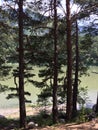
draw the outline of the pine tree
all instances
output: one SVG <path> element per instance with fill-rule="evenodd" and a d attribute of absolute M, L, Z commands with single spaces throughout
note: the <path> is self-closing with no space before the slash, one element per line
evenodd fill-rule
<path fill-rule="evenodd" d="M 23 46 L 24 48 L 23 33 L 23 0 L 19 0 L 19 18 L 18 16 L 19 20 L 19 25 L 18 23 L 19 29 L 19 100 L 20 114 L 20 128 L 23 128 L 21 127 L 25 128 L 26 126 L 26 110 L 25 105 L 24 90 L 24 50 Z"/>
<path fill-rule="evenodd" d="M 70 120 L 72 115 L 72 50 L 71 35 L 71 25 L 72 27 L 71 22 L 71 17 L 70 10 L 71 12 L 70 7 L 70 0 L 66 0 L 66 27 L 67 25 L 66 34 L 66 38 L 67 52 L 67 96 L 66 111 L 66 115 L 68 120 Z"/>
<path fill-rule="evenodd" d="M 53 60 L 54 64 L 54 74 L 53 89 L 53 122 L 56 123 L 58 122 L 58 111 L 57 100 L 57 96 L 58 82 L 58 52 L 57 47 L 58 43 L 57 45 L 58 41 L 58 40 L 57 36 L 58 38 L 57 34 L 58 36 L 57 31 L 58 33 L 57 27 L 58 29 L 57 24 L 58 26 L 57 17 L 57 1 L 55 0 L 54 1 L 53 5 L 54 3 L 54 62 Z"/>

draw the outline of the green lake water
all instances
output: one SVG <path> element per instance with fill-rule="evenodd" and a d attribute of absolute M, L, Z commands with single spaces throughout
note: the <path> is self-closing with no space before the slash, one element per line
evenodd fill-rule
<path fill-rule="evenodd" d="M 83 87 L 88 86 L 88 93 L 89 99 L 91 104 L 95 104 L 96 103 L 96 99 L 98 90 L 98 67 L 94 66 L 92 68 L 91 66 L 89 72 L 90 76 L 86 76 L 86 77 L 84 76 L 81 78 L 82 82 L 81 81 L 80 87 Z M 9 92 L 3 92 L 5 93 L 0 93 L 0 109 L 4 108 L 2 109 L 18 107 L 18 99 L 14 98 L 16 99 L 11 99 L 7 100 L 6 97 L 8 93 Z M 34 87 L 34 86 L 29 83 L 30 84 L 26 84 L 26 90 L 30 92 L 31 92 L 31 96 L 27 98 L 30 99 L 32 102 L 32 104 L 35 104 L 37 99 L 37 95 L 40 91 L 39 89 Z M 13 79 L 8 79 L 10 80 L 0 82 L 3 83 L 3 84 L 11 86 L 11 87 L 14 86 L 14 82 Z M 34 71 L 36 75 L 38 72 L 38 68 L 36 67 L 34 67 Z M 39 80 L 38 76 L 36 76 L 35 79 Z"/>
<path fill-rule="evenodd" d="M 91 103 L 95 104 L 96 102 L 98 90 L 98 66 L 91 66 L 89 72 L 90 76 L 85 76 L 87 77 L 84 76 L 81 78 L 82 82 L 80 86 L 84 87 L 87 86 L 88 86 L 88 95 L 90 100 L 90 104 Z"/>

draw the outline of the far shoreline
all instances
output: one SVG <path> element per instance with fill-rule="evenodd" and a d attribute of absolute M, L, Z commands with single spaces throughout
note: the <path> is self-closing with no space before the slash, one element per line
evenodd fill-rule
<path fill-rule="evenodd" d="M 40 106 L 34 105 L 36 106 L 31 105 L 33 106 L 27 105 L 26 106 L 26 114 L 27 116 L 34 115 L 38 114 L 40 111 L 45 110 L 49 112 L 49 113 L 52 112 L 52 105 L 44 106 Z M 4 108 L 0 108 L 0 115 L 1 117 L 10 118 L 19 118 L 19 107 L 17 106 L 18 107 L 6 108 L 2 109 Z M 58 105 L 58 109 L 61 110 L 66 111 L 66 109 L 65 104 L 60 104 L 62 105 Z M 87 108 L 91 108 L 91 110 L 94 104 L 87 104 L 87 105 L 83 107 Z M 77 106 L 78 111 L 79 110 L 79 106 Z"/>
<path fill-rule="evenodd" d="M 19 108 L 17 107 L 13 107 L 15 108 L 10 108 L 2 109 L 1 107 L 0 112 L 0 116 L 4 116 L 6 118 L 19 118 Z M 26 113 L 28 116 L 29 111 L 31 114 L 35 114 L 37 110 L 34 110 L 32 107 L 28 106 L 26 108 Z"/>

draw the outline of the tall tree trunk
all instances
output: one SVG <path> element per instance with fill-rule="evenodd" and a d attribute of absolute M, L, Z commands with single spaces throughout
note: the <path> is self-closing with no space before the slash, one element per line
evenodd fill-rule
<path fill-rule="evenodd" d="M 57 0 L 54 0 L 54 77 L 53 92 L 53 123 L 57 123 L 58 121 L 58 114 L 57 99 L 57 90 L 58 86 L 57 82 L 58 74 L 58 59 L 57 44 L 57 6 L 56 8 L 57 4 Z"/>
<path fill-rule="evenodd" d="M 66 17 L 67 31 L 67 42 L 66 40 L 67 48 L 67 98 L 66 111 L 66 115 L 68 120 L 70 120 L 72 115 L 72 50 L 71 35 L 71 21 L 70 6 L 70 0 L 66 0 Z"/>
<path fill-rule="evenodd" d="M 76 52 L 76 59 L 75 72 L 75 77 L 73 89 L 73 111 L 72 109 L 73 116 L 74 118 L 77 114 L 77 102 L 78 88 L 78 77 L 79 63 L 79 55 L 78 42 L 78 24 L 76 20 L 76 40 L 75 44 Z"/>
<path fill-rule="evenodd" d="M 26 123 L 26 112 L 25 105 L 24 90 L 24 56 L 23 41 L 23 0 L 19 0 L 19 100 L 20 114 L 20 128 L 24 127 L 25 129 Z"/>
<path fill-rule="evenodd" d="M 97 91 L 97 95 L 96 106 L 95 111 L 98 115 L 98 93 Z"/>

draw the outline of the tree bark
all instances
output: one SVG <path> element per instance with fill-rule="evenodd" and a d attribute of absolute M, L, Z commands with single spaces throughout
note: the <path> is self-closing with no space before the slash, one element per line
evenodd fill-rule
<path fill-rule="evenodd" d="M 57 90 L 58 86 L 57 82 L 58 78 L 58 54 L 57 50 L 58 52 L 57 47 L 57 6 L 56 8 L 57 4 L 57 0 L 54 0 L 54 77 L 53 92 L 53 123 L 57 123 L 58 121 L 58 114 L 57 99 Z"/>
<path fill-rule="evenodd" d="M 67 97 L 66 112 L 66 116 L 68 120 L 70 120 L 72 115 L 72 50 L 71 35 L 71 21 L 70 6 L 70 0 L 66 0 L 66 18 L 67 32 L 67 40 L 66 38 L 67 42 L 66 40 L 67 48 Z"/>
<path fill-rule="evenodd" d="M 20 115 L 20 128 L 23 128 L 21 127 L 25 128 L 26 124 L 26 112 L 25 105 L 24 90 L 24 56 L 23 41 L 23 0 L 19 0 L 19 101 Z"/>
<path fill-rule="evenodd" d="M 98 115 L 98 94 L 97 92 L 97 96 L 96 105 L 95 111 Z"/>
<path fill-rule="evenodd" d="M 76 52 L 76 59 L 75 72 L 75 77 L 73 89 L 73 107 L 72 114 L 74 118 L 77 114 L 77 102 L 78 88 L 78 77 L 79 63 L 79 54 L 78 41 L 78 24 L 76 20 L 76 40 L 75 44 Z"/>

